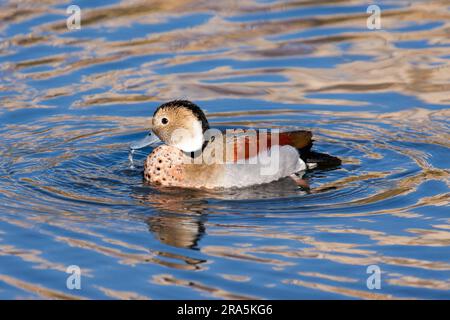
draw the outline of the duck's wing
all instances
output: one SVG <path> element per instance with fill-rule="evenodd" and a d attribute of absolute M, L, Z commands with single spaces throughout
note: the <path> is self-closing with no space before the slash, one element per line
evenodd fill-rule
<path fill-rule="evenodd" d="M 228 130 L 224 136 L 225 158 L 228 162 L 236 162 L 240 160 L 247 159 L 257 156 L 260 153 L 268 150 L 277 145 L 282 146 L 289 145 L 297 149 L 308 151 L 312 145 L 312 133 L 309 131 L 296 131 L 275 133 L 249 129 L 237 129 L 232 131 Z"/>
<path fill-rule="evenodd" d="M 299 130 L 297 131 L 283 132 L 279 133 L 279 144 L 282 145 L 289 145 L 299 149 L 311 148 L 313 140 L 312 139 L 312 131 Z"/>
<path fill-rule="evenodd" d="M 284 146 L 288 145 L 296 148 L 301 159 L 308 164 L 308 168 L 318 168 L 322 169 L 340 166 L 341 162 L 339 158 L 326 154 L 313 151 L 311 149 L 313 145 L 312 132 L 304 130 L 299 130 L 295 131 L 274 133 L 250 129 L 237 129 L 235 130 L 227 130 L 223 135 L 223 140 L 218 139 L 212 146 L 220 141 L 223 144 L 219 147 L 222 149 L 223 160 L 228 163 L 234 163 L 254 157 L 260 153 L 268 150 L 275 145 Z"/>

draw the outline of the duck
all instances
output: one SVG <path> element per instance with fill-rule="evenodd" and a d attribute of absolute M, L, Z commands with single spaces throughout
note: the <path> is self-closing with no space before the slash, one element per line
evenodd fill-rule
<path fill-rule="evenodd" d="M 199 106 L 189 100 L 174 100 L 161 104 L 153 114 L 151 130 L 142 140 L 130 144 L 130 150 L 134 151 L 149 146 L 155 146 L 153 151 L 145 158 L 143 176 L 145 181 L 151 184 L 167 187 L 175 187 L 199 189 L 241 188 L 268 183 L 285 178 L 290 178 L 300 186 L 304 186 L 302 177 L 306 171 L 341 166 L 341 159 L 327 154 L 312 151 L 313 141 L 311 131 L 301 130 L 290 131 L 255 129 L 232 129 L 222 130 L 211 128 L 205 114 Z"/>

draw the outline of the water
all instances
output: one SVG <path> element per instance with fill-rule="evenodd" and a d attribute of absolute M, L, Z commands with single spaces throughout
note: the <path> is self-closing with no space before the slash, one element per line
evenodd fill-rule
<path fill-rule="evenodd" d="M 367 30 L 365 1 L 238 1 L 151 1 L 77 1 L 82 10 L 82 31 L 66 30 L 66 3 L 2 2 L 0 13 L 0 125 L 0 298 L 262 298 L 296 299 L 301 298 L 450 298 L 450 225 L 449 204 L 450 8 L 447 1 L 376 1 L 381 8 L 382 30 Z M 298 128 L 314 130 L 317 150 L 341 157 L 344 165 L 335 170 L 309 172 L 310 194 L 298 189 L 288 180 L 241 190 L 209 192 L 154 188 L 143 183 L 142 166 L 149 148 L 134 153 L 135 169 L 129 167 L 128 144 L 145 136 L 153 110 L 161 103 L 177 98 L 189 98 L 205 109 L 213 127 Z M 78 265 L 82 270 L 81 291 L 66 288 L 67 266 Z M 368 265 L 377 265 L 381 270 L 381 289 L 369 290 L 366 284 Z"/>

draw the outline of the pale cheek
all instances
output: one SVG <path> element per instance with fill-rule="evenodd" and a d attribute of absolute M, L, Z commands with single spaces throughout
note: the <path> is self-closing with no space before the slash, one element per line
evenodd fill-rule
<path fill-rule="evenodd" d="M 172 141 L 174 145 L 175 144 L 185 143 L 187 141 L 185 140 L 190 140 L 190 136 L 191 136 L 190 132 L 186 129 L 182 128 L 178 128 L 178 129 L 171 131 L 170 141 Z"/>

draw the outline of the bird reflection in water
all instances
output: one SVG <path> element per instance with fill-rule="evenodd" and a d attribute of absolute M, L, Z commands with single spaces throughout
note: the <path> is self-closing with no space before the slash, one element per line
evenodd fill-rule
<path fill-rule="evenodd" d="M 298 185 L 291 179 L 281 179 L 281 180 L 268 184 L 239 189 L 217 190 L 213 191 L 172 188 L 166 188 L 157 186 L 153 186 L 143 189 L 142 193 L 136 196 L 143 202 L 151 206 L 157 212 L 153 215 L 148 217 L 146 221 L 149 227 L 149 231 L 162 243 L 175 247 L 193 249 L 199 249 L 199 243 L 205 233 L 206 229 L 207 216 L 212 213 L 219 214 L 221 212 L 214 212 L 213 206 L 209 203 L 211 200 L 218 201 L 230 201 L 245 200 L 266 199 L 304 195 L 306 190 L 299 189 Z"/>
<path fill-rule="evenodd" d="M 149 205 L 155 210 L 156 213 L 146 219 L 150 232 L 161 242 L 170 246 L 182 248 L 194 249 L 198 249 L 198 244 L 205 232 L 206 211 L 207 201 L 195 196 L 194 194 L 185 190 L 170 188 L 146 188 L 147 193 L 139 195 L 140 200 Z"/>

